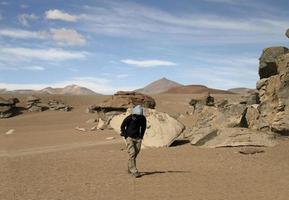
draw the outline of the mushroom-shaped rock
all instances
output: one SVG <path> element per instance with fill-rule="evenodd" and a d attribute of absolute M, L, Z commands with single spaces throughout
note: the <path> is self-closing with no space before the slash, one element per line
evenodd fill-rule
<path fill-rule="evenodd" d="M 142 146 L 143 147 L 167 147 L 169 146 L 178 138 L 185 128 L 184 125 L 177 120 L 173 118 L 166 113 L 159 112 L 153 109 L 145 109 L 145 115 L 147 119 L 147 129 L 143 139 Z M 118 115 L 112 118 L 111 122 L 110 120 L 110 125 L 116 132 L 120 133 L 120 127 L 123 120 L 130 114 L 130 110 L 128 110 L 128 112 L 124 114 Z"/>
<path fill-rule="evenodd" d="M 93 113 L 91 112 L 97 111 L 101 111 L 106 113 L 109 112 L 113 111 L 126 112 L 127 109 L 133 107 L 137 105 L 141 105 L 142 107 L 149 108 L 155 108 L 156 104 L 154 99 L 152 97 L 136 92 L 132 92 L 120 91 L 115 94 L 101 103 L 97 105 L 93 105 L 88 108 L 88 112 Z"/>

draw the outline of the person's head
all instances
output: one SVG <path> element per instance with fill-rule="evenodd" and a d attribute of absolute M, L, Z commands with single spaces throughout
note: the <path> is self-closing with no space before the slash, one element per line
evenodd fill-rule
<path fill-rule="evenodd" d="M 139 105 L 138 105 L 134 107 L 132 111 L 132 114 L 137 115 L 143 115 L 143 108 Z"/>

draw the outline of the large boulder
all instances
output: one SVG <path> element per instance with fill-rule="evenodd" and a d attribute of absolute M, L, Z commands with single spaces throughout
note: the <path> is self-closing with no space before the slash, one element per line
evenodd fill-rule
<path fill-rule="evenodd" d="M 142 148 L 147 147 L 167 147 L 169 146 L 178 138 L 185 128 L 184 125 L 177 120 L 165 113 L 159 112 L 155 110 L 151 109 L 145 109 L 145 115 L 147 119 L 147 129 L 143 139 L 142 146 Z M 120 115 L 114 116 L 110 122 L 110 126 L 117 132 L 120 133 L 120 127 L 123 120 L 131 113 L 129 109 L 126 113 Z"/>
<path fill-rule="evenodd" d="M 277 47 L 272 47 L 264 49 L 260 58 L 259 59 L 259 73 L 260 79 L 265 78 L 269 78 L 269 77 L 277 74 L 277 70 L 276 59 L 281 55 L 283 55 L 289 52 L 289 49 L 285 47 L 279 46 Z"/>
<path fill-rule="evenodd" d="M 274 62 L 276 65 L 276 74 L 267 78 L 262 79 L 257 82 L 257 88 L 259 92 L 260 100 L 259 110 L 260 112 L 260 118 L 263 122 L 262 123 L 270 129 L 275 132 L 279 133 L 283 135 L 289 135 L 289 118 L 288 120 L 289 112 L 289 53 L 281 55 L 274 60 Z"/>
<path fill-rule="evenodd" d="M 277 143 L 274 136 L 266 133 L 264 133 L 257 131 L 244 128 L 223 128 L 219 129 L 215 129 L 207 132 L 194 135 L 191 140 L 191 144 L 197 146 L 205 147 L 208 148 L 227 147 L 250 146 L 260 146 L 271 147 L 276 145 Z"/>

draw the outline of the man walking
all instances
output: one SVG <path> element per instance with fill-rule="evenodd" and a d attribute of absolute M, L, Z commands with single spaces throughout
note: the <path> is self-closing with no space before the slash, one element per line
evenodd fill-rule
<path fill-rule="evenodd" d="M 128 173 L 130 173 L 135 177 L 137 178 L 141 176 L 136 166 L 136 158 L 139 153 L 141 148 L 141 144 L 146 128 L 146 118 L 143 114 L 143 108 L 139 105 L 133 108 L 132 113 L 132 114 L 125 118 L 121 125 L 121 136 L 125 137 L 126 141 L 127 149 L 129 157 L 128 164 Z"/>

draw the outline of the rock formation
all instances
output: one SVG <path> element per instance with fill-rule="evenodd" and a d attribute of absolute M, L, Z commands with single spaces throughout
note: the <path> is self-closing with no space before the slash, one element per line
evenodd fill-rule
<path fill-rule="evenodd" d="M 8 118 L 16 114 L 16 112 L 15 105 L 20 102 L 19 101 L 17 98 L 13 98 L 6 100 L 5 99 L 0 97 L 0 118 Z"/>
<path fill-rule="evenodd" d="M 136 92 L 129 92 L 119 91 L 111 97 L 105 100 L 105 101 L 98 105 L 93 105 L 89 106 L 87 112 L 93 113 L 93 112 L 97 111 L 97 112 L 101 111 L 107 113 L 105 112 L 115 111 L 126 112 L 127 109 L 137 105 L 140 105 L 146 108 L 155 108 L 156 105 L 155 101 L 152 97 Z"/>
<path fill-rule="evenodd" d="M 289 135 L 289 49 L 285 47 L 271 47 L 263 50 L 262 54 L 259 60 L 259 73 L 260 79 L 256 85 L 258 93 L 254 92 L 242 97 L 240 103 L 231 103 L 227 101 L 215 103 L 215 106 L 208 106 L 202 101 L 193 100 L 189 103 L 195 107 L 194 122 L 190 129 L 192 133 L 187 137 L 191 137 L 191 144 L 200 146 L 209 147 L 236 146 L 274 146 L 276 142 L 275 138 L 278 134 Z"/>
<path fill-rule="evenodd" d="M 268 75 L 264 77 L 260 75 L 260 79 L 257 83 L 257 88 L 259 92 L 260 100 L 260 104 L 258 108 L 260 115 L 260 122 L 259 122 L 262 126 L 259 127 L 259 129 L 266 129 L 285 135 L 289 135 L 289 52 L 287 48 L 283 47 L 279 47 L 279 51 L 278 56 L 274 57 L 274 59 L 270 60 L 270 68 L 265 68 L 266 70 L 263 69 L 264 73 Z M 262 62 L 264 54 L 261 55 L 260 62 L 260 68 L 263 68 Z M 269 50 L 272 48 L 267 48 L 267 50 L 271 52 L 276 49 L 276 47 L 272 47 L 273 50 Z M 270 72 L 274 71 L 274 73 Z"/>
<path fill-rule="evenodd" d="M 72 107 L 61 102 L 54 100 L 52 100 L 48 102 L 48 106 L 50 110 L 55 110 L 64 111 L 68 112 L 69 111 L 73 108 Z"/>
<path fill-rule="evenodd" d="M 289 39 L 289 30 L 288 28 L 285 34 Z"/>
<path fill-rule="evenodd" d="M 145 115 L 147 119 L 147 129 L 142 143 L 142 147 L 167 147 L 169 146 L 178 138 L 185 128 L 184 125 L 177 120 L 169 116 L 168 114 L 156 111 L 157 110 L 149 109 L 145 109 Z M 120 128 L 121 124 L 125 117 L 129 115 L 132 112 L 129 109 L 126 113 L 113 117 L 110 123 L 110 125 L 116 132 L 120 133 Z"/>
<path fill-rule="evenodd" d="M 28 96 L 26 100 L 26 103 L 27 107 L 26 107 L 29 112 L 41 112 L 43 111 L 45 107 L 41 105 L 41 101 L 39 100 L 42 100 L 38 97 L 34 95 L 30 95 L 32 96 Z"/>

